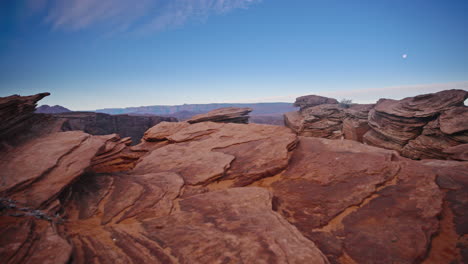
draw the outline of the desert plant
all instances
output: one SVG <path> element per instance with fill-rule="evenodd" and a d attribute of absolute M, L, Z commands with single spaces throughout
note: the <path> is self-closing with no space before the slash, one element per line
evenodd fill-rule
<path fill-rule="evenodd" d="M 352 101 L 353 100 L 344 98 L 340 100 L 339 105 L 344 108 L 348 108 L 352 105 Z"/>

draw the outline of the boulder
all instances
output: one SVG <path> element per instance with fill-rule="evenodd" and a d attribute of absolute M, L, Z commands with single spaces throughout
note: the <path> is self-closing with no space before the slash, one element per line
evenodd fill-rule
<path fill-rule="evenodd" d="M 316 106 L 324 104 L 338 104 L 339 102 L 335 99 L 321 96 L 313 95 L 305 95 L 307 96 L 303 96 L 296 98 L 294 105 L 296 107 L 300 107 L 300 111 L 301 111 L 307 108 Z"/>
<path fill-rule="evenodd" d="M 197 115 L 192 117 L 192 118 L 186 121 L 191 124 L 209 121 L 213 122 L 232 123 L 248 123 L 249 118 L 248 114 L 254 110 L 251 108 L 249 108 L 225 107 L 227 108 L 221 108 L 213 110 L 207 113 Z"/>

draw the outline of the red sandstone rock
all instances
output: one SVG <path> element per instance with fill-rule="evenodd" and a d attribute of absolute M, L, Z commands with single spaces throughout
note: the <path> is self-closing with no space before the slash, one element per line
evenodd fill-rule
<path fill-rule="evenodd" d="M 57 133 L 46 136 L 29 137 L 21 145 L 0 153 L 0 259 L 7 263 L 278 263 L 454 263 L 467 262 L 467 180 L 468 170 L 466 162 L 433 160 L 413 161 L 399 156 L 397 152 L 364 145 L 350 140 L 333 140 L 305 137 L 298 137 L 287 128 L 262 125 L 201 122 L 196 124 L 182 123 L 160 123 L 146 132 L 144 139 L 139 145 L 130 147 L 128 138 L 120 139 L 117 135 L 93 136 L 80 132 Z M 388 144 L 396 144 L 409 153 L 423 153 L 429 157 L 440 153 L 462 161 L 465 157 L 465 132 L 463 120 L 449 115 L 453 112 L 463 116 L 464 108 L 444 107 L 440 118 L 430 117 L 417 137 L 404 146 L 399 145 L 398 139 Z M 297 114 L 296 124 L 304 125 L 302 113 L 309 113 L 309 124 L 314 120 L 336 119 L 355 128 L 372 106 L 353 106 L 339 110 L 326 104 L 318 106 L 314 116 L 309 108 Z M 396 123 L 413 123 L 395 118 Z M 426 110 L 418 108 L 418 113 L 427 114 Z M 350 131 L 351 135 L 356 136 L 358 131 Z"/>
<path fill-rule="evenodd" d="M 7 97 L 0 97 L 0 120 L 2 120 L 0 127 L 0 143 L 3 141 L 10 141 L 12 137 L 16 137 L 18 133 L 22 133 L 28 129 L 31 125 L 31 119 L 34 115 L 35 108 L 38 101 L 47 96 L 51 94 L 47 93 L 42 93 L 37 95 L 27 96 L 23 96 L 15 95 Z"/>
<path fill-rule="evenodd" d="M 424 259 L 431 243 L 430 237 L 438 231 L 437 215 L 441 212 L 442 193 L 434 182 L 436 175 L 429 169 L 416 162 L 399 157 L 396 152 L 388 151 L 350 141 L 338 141 L 301 137 L 299 144 L 292 157 L 288 169 L 273 180 L 265 180 L 258 185 L 272 189 L 274 196 L 274 208 L 299 229 L 305 235 L 316 243 L 332 262 L 339 263 L 412 263 Z"/>
<path fill-rule="evenodd" d="M 320 104 L 320 105 L 308 107 L 298 112 L 289 112 L 284 115 L 285 124 L 299 135 L 304 136 L 317 137 L 333 139 L 339 139 L 343 137 L 361 142 L 364 134 L 369 130 L 369 126 L 367 124 L 367 116 L 369 111 L 374 105 L 353 105 L 348 108 L 346 108 L 338 104 Z"/>
<path fill-rule="evenodd" d="M 299 107 L 301 111 L 307 108 L 316 106 L 324 104 L 338 104 L 338 102 L 336 99 L 330 98 L 314 95 L 305 95 L 307 96 L 303 96 L 296 98 L 294 105 L 294 106 Z"/>
<path fill-rule="evenodd" d="M 445 149 L 461 144 L 468 143 L 468 132 L 465 120 L 468 107 L 463 106 L 463 102 L 468 96 L 468 92 L 461 90 L 448 90 L 432 94 L 429 94 L 397 100 L 381 99 L 369 114 L 369 124 L 372 129 L 364 135 L 364 142 L 373 145 L 399 151 L 405 156 L 414 159 L 434 158 L 441 159 L 446 159 L 451 157 L 444 152 Z"/>
<path fill-rule="evenodd" d="M 254 110 L 251 108 L 245 108 L 228 107 L 224 108 L 220 108 L 209 112 L 204 114 L 199 114 L 186 121 L 191 124 L 196 123 L 209 121 L 213 122 L 234 123 L 248 123 L 249 118 L 248 114 Z"/>
<path fill-rule="evenodd" d="M 234 186 L 243 186 L 263 177 L 274 175 L 287 166 L 289 155 L 289 150 L 295 145 L 296 137 L 289 129 L 282 127 L 252 124 L 248 125 L 236 124 L 225 124 L 209 122 L 202 122 L 185 127 L 173 134 L 165 136 L 171 144 L 158 148 L 143 158 L 136 166 L 134 171 L 141 174 L 151 172 L 171 171 L 180 174 L 189 185 L 197 185 L 209 183 L 220 179 L 231 179 Z M 160 124 L 151 129 L 152 133 L 158 135 L 161 131 L 166 132 L 172 130 L 167 128 L 167 124 Z"/>
<path fill-rule="evenodd" d="M 464 162 L 433 160 L 425 160 L 421 162 L 432 169 L 437 175 L 437 183 L 446 193 L 444 201 L 440 224 L 439 233 L 433 238 L 431 251 L 424 263 L 468 263 L 468 242 L 466 238 L 468 231 L 467 225 L 468 221 L 468 163 Z"/>

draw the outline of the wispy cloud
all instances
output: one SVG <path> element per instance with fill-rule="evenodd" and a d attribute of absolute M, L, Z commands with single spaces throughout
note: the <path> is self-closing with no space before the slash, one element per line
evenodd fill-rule
<path fill-rule="evenodd" d="M 192 19 L 205 18 L 211 15 L 217 15 L 225 13 L 235 9 L 245 8 L 254 3 L 262 1 L 260 0 L 136 0 L 61 0 L 28 0 L 28 7 L 30 12 L 45 12 L 45 22 L 56 30 L 71 30 L 73 31 L 85 29 L 93 26 L 102 25 L 110 27 L 112 31 L 118 30 L 123 31 L 134 30 L 140 32 L 152 32 L 180 26 Z"/>
<path fill-rule="evenodd" d="M 438 92 L 443 90 L 454 89 L 468 90 L 468 81 L 463 82 L 454 82 L 444 83 L 428 84 L 408 85 L 379 88 L 345 90 L 325 91 L 319 91 L 315 92 L 312 90 L 306 94 L 293 94 L 264 98 L 260 98 L 249 100 L 249 102 L 294 102 L 297 97 L 309 94 L 313 94 L 335 98 L 339 100 L 345 98 L 350 99 L 357 103 L 375 103 L 379 98 L 398 99 L 414 96 L 422 94 Z"/>

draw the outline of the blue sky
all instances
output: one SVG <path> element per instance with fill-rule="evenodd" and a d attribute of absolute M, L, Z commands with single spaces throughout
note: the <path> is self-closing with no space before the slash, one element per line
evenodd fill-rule
<path fill-rule="evenodd" d="M 320 94 L 338 98 L 350 98 L 357 102 L 371 102 L 381 97 L 398 98 L 450 88 L 468 89 L 468 0 L 359 0 L 174 0 L 170 1 L 156 0 L 1 0 L 0 8 L 0 96 L 15 94 L 27 95 L 47 91 L 53 94 L 40 102 L 46 104 L 59 104 L 75 110 L 162 104 L 167 105 L 189 103 L 282 101 L 293 101 L 295 97 L 308 94 Z"/>

